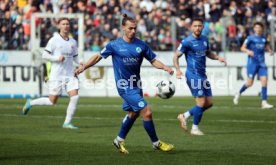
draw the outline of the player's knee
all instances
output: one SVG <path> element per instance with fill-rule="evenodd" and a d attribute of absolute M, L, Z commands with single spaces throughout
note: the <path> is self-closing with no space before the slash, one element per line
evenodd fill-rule
<path fill-rule="evenodd" d="M 52 98 L 49 99 L 52 104 L 52 105 L 56 105 L 57 101 L 57 99 L 50 99 Z"/>
<path fill-rule="evenodd" d="M 143 118 L 146 119 L 152 119 L 152 112 L 150 108 L 148 107 L 147 107 L 142 114 Z"/>
<path fill-rule="evenodd" d="M 152 112 L 153 111 L 150 110 L 146 111 L 146 112 L 144 116 L 148 118 L 152 118 Z"/>
<path fill-rule="evenodd" d="M 249 87 L 250 87 L 254 84 L 252 83 L 254 82 L 251 81 L 247 82 L 246 86 Z"/>
<path fill-rule="evenodd" d="M 128 115 L 128 117 L 132 119 L 137 119 L 135 118 L 139 117 L 139 113 L 131 112 L 129 112 Z"/>
<path fill-rule="evenodd" d="M 197 101 L 197 106 L 202 107 L 204 107 L 207 102 L 204 100 L 199 100 L 201 101 Z"/>

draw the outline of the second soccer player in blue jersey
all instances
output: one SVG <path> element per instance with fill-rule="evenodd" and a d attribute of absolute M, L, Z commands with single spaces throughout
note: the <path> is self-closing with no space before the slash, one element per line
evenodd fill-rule
<path fill-rule="evenodd" d="M 209 49 L 209 43 L 207 37 L 201 35 L 203 28 L 203 19 L 197 18 L 193 20 L 191 28 L 192 32 L 189 36 L 182 41 L 177 50 L 174 56 L 174 64 L 176 68 L 176 78 L 182 78 L 182 72 L 180 68 L 179 62 L 179 58 L 184 54 L 185 54 L 187 64 L 186 77 L 186 82 L 189 87 L 192 94 L 195 98 L 196 104 L 193 108 L 182 114 L 182 113 L 178 115 L 178 119 L 181 123 L 181 127 L 186 131 L 188 130 L 187 125 L 187 121 L 190 116 L 194 116 L 193 125 L 190 133 L 193 135 L 204 135 L 204 133 L 200 130 L 198 126 L 201 120 L 204 111 L 211 107 L 213 105 L 212 98 L 212 93 L 209 81 L 207 80 L 206 71 L 206 57 L 211 58 L 209 59 L 217 60 L 226 64 L 225 59 L 213 53 Z"/>
<path fill-rule="evenodd" d="M 233 100 L 234 104 L 237 105 L 239 101 L 240 96 L 245 90 L 253 85 L 255 74 L 256 76 L 257 73 L 260 78 L 262 86 L 261 92 L 262 98 L 261 108 L 264 109 L 268 109 L 273 108 L 273 105 L 267 103 L 267 75 L 268 77 L 267 71 L 267 67 L 265 63 L 265 49 L 267 49 L 273 56 L 273 53 L 268 44 L 265 36 L 263 36 L 263 24 L 259 22 L 256 22 L 253 26 L 254 34 L 247 37 L 244 43 L 241 48 L 242 51 L 248 54 L 247 67 L 247 71 L 248 79 L 246 83 L 242 86 L 240 90 L 235 96 Z"/>

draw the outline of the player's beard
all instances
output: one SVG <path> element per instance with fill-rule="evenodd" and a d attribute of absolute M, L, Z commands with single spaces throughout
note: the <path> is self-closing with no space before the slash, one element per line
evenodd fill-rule
<path fill-rule="evenodd" d="M 196 37 L 200 37 L 201 33 L 201 31 L 199 30 L 195 31 L 194 30 L 194 34 Z"/>
<path fill-rule="evenodd" d="M 128 37 L 131 41 L 132 40 L 135 38 L 135 33 L 131 34 L 130 33 Z"/>

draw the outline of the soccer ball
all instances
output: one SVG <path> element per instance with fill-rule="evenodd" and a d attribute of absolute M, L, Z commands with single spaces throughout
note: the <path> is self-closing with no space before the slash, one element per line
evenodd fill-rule
<path fill-rule="evenodd" d="M 175 92 L 175 87 L 173 83 L 171 81 L 167 80 L 164 80 L 160 81 L 157 85 L 157 94 L 160 98 L 165 99 L 167 99 L 173 96 Z"/>

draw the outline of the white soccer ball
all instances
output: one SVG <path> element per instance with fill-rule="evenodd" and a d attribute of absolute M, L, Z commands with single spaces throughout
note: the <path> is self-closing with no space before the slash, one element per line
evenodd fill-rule
<path fill-rule="evenodd" d="M 173 96 L 175 92 L 175 86 L 171 81 L 167 80 L 164 80 L 160 81 L 157 85 L 157 94 L 160 98 L 165 99 L 167 99 Z"/>

